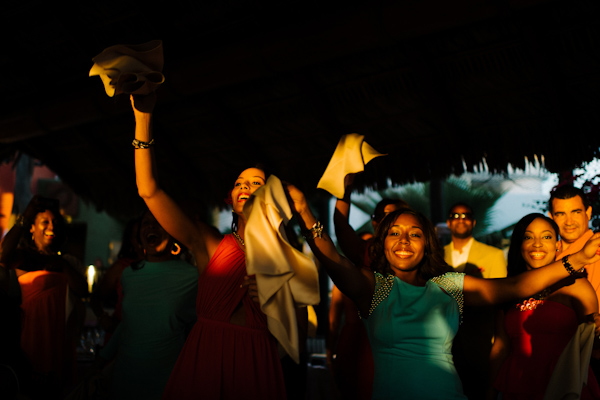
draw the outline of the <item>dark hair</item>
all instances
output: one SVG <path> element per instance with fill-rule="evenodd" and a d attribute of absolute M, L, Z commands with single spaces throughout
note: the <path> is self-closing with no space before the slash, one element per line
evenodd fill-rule
<path fill-rule="evenodd" d="M 139 270 L 144 267 L 146 262 L 146 258 L 145 249 L 143 248 L 141 234 L 141 224 L 145 216 L 149 214 L 155 219 L 157 224 L 164 230 L 160 224 L 153 215 L 149 209 L 146 209 L 138 220 L 137 218 L 138 226 L 137 233 L 136 237 L 137 243 L 131 243 L 135 246 L 137 245 L 140 250 L 141 254 L 134 254 L 133 256 L 136 260 L 129 266 L 135 271 Z M 172 255 L 171 259 L 175 259 L 178 257 L 187 257 L 188 253 L 188 249 L 178 241 L 174 238 L 165 230 L 170 240 L 172 247 L 176 244 L 180 247 L 180 251 L 178 255 Z"/>
<path fill-rule="evenodd" d="M 60 211 L 59 200 L 52 198 L 48 198 L 38 195 L 31 199 L 23 213 L 23 226 L 24 230 L 20 242 L 20 247 L 29 248 L 38 251 L 37 247 L 29 231 L 32 225 L 34 225 L 37 215 L 46 211 L 50 211 L 54 214 L 53 229 L 55 238 L 50 247 L 53 252 L 59 252 L 66 242 L 67 238 L 66 227 L 66 222 Z"/>
<path fill-rule="evenodd" d="M 548 202 L 548 208 L 550 213 L 553 214 L 553 200 L 556 199 L 564 199 L 562 200 L 573 198 L 579 196 L 583 203 L 585 212 L 591 204 L 590 201 L 585 193 L 582 189 L 574 187 L 573 185 L 564 185 L 558 187 L 552 191 L 550 198 Z"/>
<path fill-rule="evenodd" d="M 268 172 L 267 174 L 267 169 L 264 164 L 260 163 L 257 163 L 253 166 L 251 166 L 244 169 L 245 170 L 251 168 L 256 168 L 264 172 L 265 178 L 265 183 L 269 176 Z M 238 221 L 239 217 L 236 213 L 232 211 L 232 221 L 231 228 L 232 232 L 238 231 L 237 230 L 238 226 Z M 231 191 L 229 195 L 231 196 Z"/>
<path fill-rule="evenodd" d="M 378 223 L 382 221 L 385 216 L 384 210 L 386 206 L 391 205 L 396 205 L 397 208 L 410 208 L 409 204 L 405 201 L 401 199 L 384 198 L 379 201 L 375 207 L 372 217 L 372 221 L 373 220 Z"/>
<path fill-rule="evenodd" d="M 400 215 L 405 214 L 413 215 L 419 222 L 423 230 L 425 237 L 424 257 L 418 267 L 418 274 L 422 279 L 427 280 L 453 270 L 444 260 L 444 256 L 443 249 L 438 239 L 435 228 L 431 221 L 421 213 L 407 208 L 402 208 L 387 215 L 377 227 L 373 241 L 369 250 L 373 261 L 371 267 L 375 271 L 385 275 L 393 274 L 385 253 L 384 245 L 388 232 Z"/>
<path fill-rule="evenodd" d="M 540 213 L 532 213 L 525 216 L 520 220 L 517 223 L 514 227 L 511 239 L 507 260 L 507 276 L 515 276 L 527 270 L 527 265 L 521 254 L 521 248 L 526 229 L 534 220 L 540 218 L 548 222 L 552 227 L 555 232 L 557 239 L 559 238 L 559 229 L 556 223 L 550 218 Z"/>
<path fill-rule="evenodd" d="M 128 221 L 123 231 L 122 236 L 121 246 L 117 256 L 119 259 L 124 258 L 128 258 L 135 259 L 139 258 L 140 254 L 140 249 L 141 247 L 139 233 L 139 229 L 141 221 L 141 216 Z"/>

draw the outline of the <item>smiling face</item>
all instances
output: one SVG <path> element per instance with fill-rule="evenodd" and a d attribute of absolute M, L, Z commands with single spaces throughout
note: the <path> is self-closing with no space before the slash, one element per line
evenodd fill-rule
<path fill-rule="evenodd" d="M 589 228 L 589 222 L 591 217 L 592 207 L 585 208 L 583 201 L 579 195 L 568 199 L 560 199 L 556 198 L 552 200 L 552 212 L 550 216 L 557 224 L 560 230 L 561 240 L 569 244 L 573 243 L 583 235 Z"/>
<path fill-rule="evenodd" d="M 255 168 L 250 168 L 243 171 L 236 180 L 231 194 L 233 211 L 238 215 L 243 216 L 243 206 L 250 196 L 253 193 L 260 187 L 266 183 L 265 174 L 261 169 Z"/>
<path fill-rule="evenodd" d="M 140 224 L 139 231 L 140 242 L 148 260 L 153 261 L 152 257 L 159 256 L 166 254 L 170 254 L 171 248 L 171 237 L 161 226 L 150 212 L 146 212 L 143 217 Z"/>
<path fill-rule="evenodd" d="M 529 269 L 542 267 L 549 264 L 554 261 L 556 253 L 558 238 L 554 229 L 550 223 L 542 218 L 535 218 L 526 229 L 521 246 L 521 254 Z"/>
<path fill-rule="evenodd" d="M 55 214 L 51 211 L 47 210 L 37 214 L 35 220 L 30 229 L 35 244 L 38 250 L 43 253 L 47 253 L 52 252 L 50 248 L 55 239 L 54 225 L 56 221 Z"/>
<path fill-rule="evenodd" d="M 399 215 L 388 231 L 385 238 L 384 247 L 385 255 L 388 262 L 395 275 L 400 278 L 410 276 L 416 276 L 418 267 L 424 256 L 426 241 L 422 226 L 419 221 L 414 215 L 406 213 Z"/>

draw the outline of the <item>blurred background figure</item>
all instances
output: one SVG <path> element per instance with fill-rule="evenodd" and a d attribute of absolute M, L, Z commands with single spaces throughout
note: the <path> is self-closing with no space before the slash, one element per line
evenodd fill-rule
<path fill-rule="evenodd" d="M 114 367 L 111 378 L 110 399 L 160 399 L 172 369 L 185 342 L 188 333 L 196 318 L 195 309 L 198 275 L 196 267 L 182 260 L 184 250 L 161 226 L 148 210 L 141 220 L 139 228 L 139 241 L 143 250 L 143 259 L 135 262 L 124 268 L 121 276 L 122 296 L 122 318 L 108 344 L 101 350 L 97 368 L 108 361 L 114 359 Z"/>
<path fill-rule="evenodd" d="M 76 374 L 76 342 L 83 320 L 83 298 L 87 296 L 87 283 L 76 258 L 61 255 L 60 251 L 66 240 L 66 224 L 61 214 L 58 200 L 35 196 L 3 240 L 0 261 L 4 267 L 14 271 L 20 285 L 22 318 L 20 344 L 31 365 L 31 373 L 24 384 L 24 393 L 31 398 L 59 399 L 66 388 L 74 382 Z"/>
<path fill-rule="evenodd" d="M 121 276 L 124 269 L 132 264 L 142 260 L 144 256 L 143 249 L 139 241 L 139 227 L 141 218 L 136 218 L 129 221 L 123 231 L 120 250 L 118 252 L 116 261 L 104 272 L 101 279 L 91 295 L 90 305 L 94 313 L 98 320 L 100 327 L 105 331 L 105 343 L 107 343 L 122 317 L 122 297 Z M 115 310 L 111 313 L 107 312 L 107 309 Z"/>
<path fill-rule="evenodd" d="M 461 379 L 465 395 L 471 400 L 482 399 L 491 389 L 489 365 L 490 354 L 494 337 L 495 307 L 481 307 L 464 307 L 463 321 L 454 340 L 452 350 L 455 366 Z M 506 277 L 507 263 L 504 253 L 501 249 L 477 241 L 473 236 L 473 230 L 477 222 L 474 211 L 470 205 L 465 203 L 457 203 L 450 207 L 447 219 L 447 225 L 451 233 L 451 242 L 444 247 L 444 259 L 456 272 L 463 272 L 472 276 L 489 279 Z"/>

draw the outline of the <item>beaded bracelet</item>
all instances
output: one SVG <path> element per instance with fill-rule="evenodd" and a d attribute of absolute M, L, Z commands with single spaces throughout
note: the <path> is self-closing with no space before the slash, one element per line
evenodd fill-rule
<path fill-rule="evenodd" d="M 568 255 L 567 255 L 563 257 L 562 260 L 563 265 L 567 271 L 570 275 L 575 275 L 583 271 L 585 267 L 583 267 L 580 269 L 576 271 L 572 266 L 568 260 Z"/>
<path fill-rule="evenodd" d="M 154 139 L 152 139 L 148 142 L 141 141 L 137 139 L 133 139 L 132 144 L 135 149 L 146 149 L 154 145 Z"/>

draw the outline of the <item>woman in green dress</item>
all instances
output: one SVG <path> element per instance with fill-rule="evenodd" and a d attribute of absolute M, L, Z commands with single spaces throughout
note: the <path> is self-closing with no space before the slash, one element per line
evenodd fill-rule
<path fill-rule="evenodd" d="M 581 251 L 562 261 L 509 278 L 489 280 L 481 279 L 455 272 L 444 262 L 443 255 L 433 224 L 421 214 L 407 209 L 401 209 L 389 214 L 379 225 L 370 250 L 374 261 L 370 270 L 356 267 L 347 259 L 338 253 L 335 246 L 312 213 L 303 194 L 292 185 L 288 185 L 288 191 L 312 250 L 340 290 L 354 301 L 367 327 L 375 364 L 375 375 L 373 387 L 373 399 L 417 398 L 422 399 L 465 399 L 460 381 L 453 364 L 451 352 L 452 342 L 460 323 L 463 305 L 491 305 L 535 294 L 564 278 L 574 274 L 588 264 L 600 259 L 600 234 L 595 234 Z"/>

